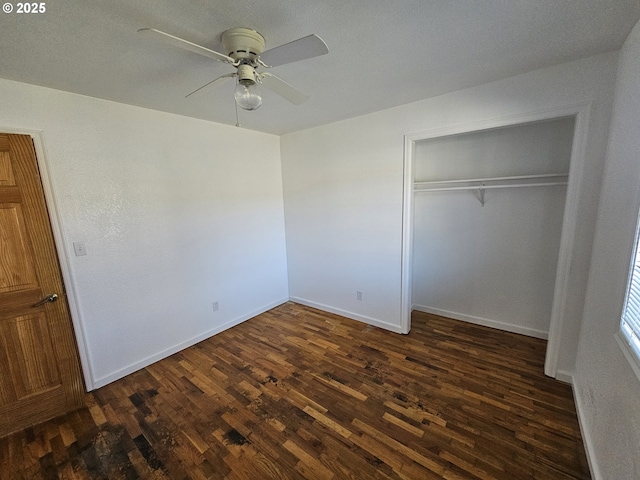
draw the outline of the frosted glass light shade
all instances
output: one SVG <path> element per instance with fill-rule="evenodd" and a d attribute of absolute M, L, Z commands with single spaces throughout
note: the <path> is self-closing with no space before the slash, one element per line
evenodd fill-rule
<path fill-rule="evenodd" d="M 262 102 L 262 97 L 259 88 L 255 83 L 249 84 L 238 83 L 235 90 L 235 100 L 240 107 L 246 110 L 255 110 L 261 106 Z"/>

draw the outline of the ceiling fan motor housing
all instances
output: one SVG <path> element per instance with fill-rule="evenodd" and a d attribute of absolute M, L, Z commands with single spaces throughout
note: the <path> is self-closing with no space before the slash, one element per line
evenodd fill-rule
<path fill-rule="evenodd" d="M 261 34 L 254 30 L 246 28 L 232 28 L 222 33 L 222 42 L 226 50 L 228 56 L 236 60 L 247 60 L 255 67 L 255 61 L 258 56 L 264 52 L 266 44 L 264 38 Z"/>

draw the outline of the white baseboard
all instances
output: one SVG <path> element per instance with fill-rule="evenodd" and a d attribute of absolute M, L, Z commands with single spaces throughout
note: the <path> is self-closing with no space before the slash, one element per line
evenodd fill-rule
<path fill-rule="evenodd" d="M 583 403 L 574 384 L 572 375 L 567 374 L 570 378 L 570 383 L 572 387 L 573 394 L 578 420 L 580 430 L 590 471 L 592 480 L 602 480 L 604 479 L 598 467 L 595 454 L 595 450 L 592 439 L 585 427 L 585 421 L 582 413 L 583 411 L 582 407 Z"/>
<path fill-rule="evenodd" d="M 397 333 L 402 333 L 401 326 L 382 321 L 377 319 L 352 312 L 301 298 L 299 297 L 290 297 L 290 301 L 304 305 L 355 320 Z"/>
<path fill-rule="evenodd" d="M 140 361 L 129 365 L 119 370 L 95 380 L 93 387 L 89 390 L 97 389 L 156 362 L 174 354 L 241 323 L 282 304 L 287 302 L 289 298 L 284 298 L 227 322 L 188 340 L 171 347 L 151 356 L 147 357 Z"/>
<path fill-rule="evenodd" d="M 564 383 L 566 383 L 572 385 L 573 383 L 573 375 L 569 372 L 561 370 L 557 370 L 556 373 L 555 379 Z"/>
<path fill-rule="evenodd" d="M 446 310 L 420 305 L 413 305 L 411 310 L 415 310 L 440 316 L 442 316 L 475 324 L 494 328 L 514 333 L 542 339 L 548 339 L 548 332 L 499 321 Z"/>

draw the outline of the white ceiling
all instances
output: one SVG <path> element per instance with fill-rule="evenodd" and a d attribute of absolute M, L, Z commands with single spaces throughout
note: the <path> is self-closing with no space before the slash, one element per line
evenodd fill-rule
<path fill-rule="evenodd" d="M 136 33 L 139 28 L 152 27 L 221 52 L 220 34 L 228 28 L 242 26 L 258 30 L 265 38 L 269 49 L 315 32 L 328 44 L 330 54 L 275 68 L 271 71 L 312 97 L 303 105 L 295 106 L 266 90 L 262 108 L 253 112 L 239 111 L 243 127 L 278 135 L 352 117 L 587 56 L 618 49 L 640 16 L 640 0 L 223 0 L 49 0 L 44 14 L 0 13 L 0 77 L 232 125 L 236 123 L 232 81 L 197 99 L 184 99 L 185 95 L 220 75 L 233 71 L 231 66 L 155 41 Z"/>

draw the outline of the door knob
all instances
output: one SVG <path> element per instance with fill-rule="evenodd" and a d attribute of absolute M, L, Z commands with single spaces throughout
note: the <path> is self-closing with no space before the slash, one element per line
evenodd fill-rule
<path fill-rule="evenodd" d="M 42 300 L 31 306 L 33 307 L 37 307 L 42 305 L 48 302 L 54 302 L 58 299 L 58 295 L 55 293 L 45 296 Z"/>

